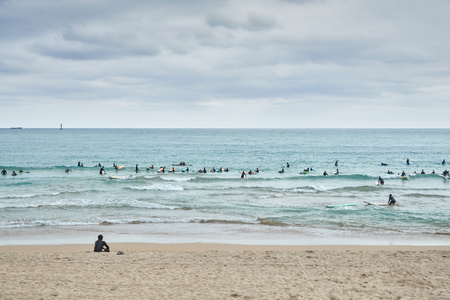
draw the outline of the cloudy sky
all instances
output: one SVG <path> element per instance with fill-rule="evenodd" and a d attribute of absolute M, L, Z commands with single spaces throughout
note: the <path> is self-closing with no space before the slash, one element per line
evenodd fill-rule
<path fill-rule="evenodd" d="M 450 1 L 384 0 L 170 0 L 163 1 L 141 0 L 88 0 L 66 1 L 44 0 L 0 0 L 0 129 L 13 126 L 34 127 L 59 127 L 60 123 L 73 128 L 107 128 L 111 127 L 138 128 L 314 128 L 332 127 L 371 128 L 400 127 L 449 128 L 450 104 Z"/>

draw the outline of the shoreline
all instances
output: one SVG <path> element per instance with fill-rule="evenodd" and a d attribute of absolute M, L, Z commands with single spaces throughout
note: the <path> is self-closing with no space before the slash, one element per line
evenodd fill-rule
<path fill-rule="evenodd" d="M 108 244 L 126 243 L 131 244 L 217 244 L 245 245 L 302 246 L 314 246 L 331 245 L 350 246 L 354 245 L 371 246 L 450 246 L 450 236 L 434 234 L 391 234 L 371 232 L 361 232 L 342 230 L 331 231 L 323 230 L 317 230 L 313 232 L 308 232 L 303 229 L 272 226 L 235 226 L 228 224 L 188 224 L 189 226 L 182 224 L 174 224 L 169 228 L 163 223 L 150 225 L 146 224 L 99 225 L 83 226 L 48 226 L 24 228 L 14 228 L 0 231 L 0 246 L 29 245 L 61 245 L 74 244 L 78 245 L 94 243 L 97 238 L 98 234 L 102 234 Z"/>

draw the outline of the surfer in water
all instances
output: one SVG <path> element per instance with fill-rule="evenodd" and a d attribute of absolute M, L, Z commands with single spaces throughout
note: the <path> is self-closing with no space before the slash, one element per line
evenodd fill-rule
<path fill-rule="evenodd" d="M 380 175 L 378 179 L 378 184 L 380 185 L 384 185 L 384 181 L 381 177 Z"/>
<path fill-rule="evenodd" d="M 106 173 L 103 166 L 102 166 L 99 172 L 100 175 L 106 174 Z"/>
<path fill-rule="evenodd" d="M 388 169 L 387 174 L 394 174 L 394 172 L 390 170 L 389 171 Z"/>
<path fill-rule="evenodd" d="M 287 161 L 286 167 L 289 168 L 290 166 L 288 162 Z"/>
<path fill-rule="evenodd" d="M 246 176 L 245 171 L 242 171 L 241 174 L 241 178 L 245 178 Z"/>
<path fill-rule="evenodd" d="M 425 174 L 425 172 L 422 168 L 422 170 L 420 174 L 423 174 L 421 175 Z"/>
<path fill-rule="evenodd" d="M 1 172 L 2 175 L 6 175 L 7 173 L 6 169 L 4 168 Z"/>
<path fill-rule="evenodd" d="M 389 194 L 388 206 L 389 205 L 395 205 L 396 201 L 394 197 L 393 198 L 392 194 Z"/>
<path fill-rule="evenodd" d="M 409 157 L 406 161 L 406 164 L 409 165 L 410 163 Z"/>
<path fill-rule="evenodd" d="M 403 170 L 401 176 L 404 177 L 406 176 L 405 170 L 404 172 Z"/>
<path fill-rule="evenodd" d="M 338 166 L 338 160 L 336 160 L 335 165 L 336 166 Z"/>
<path fill-rule="evenodd" d="M 445 159 L 442 161 L 442 165 L 445 165 L 446 164 L 446 160 Z"/>
<path fill-rule="evenodd" d="M 327 174 L 326 170 L 323 172 L 323 176 L 328 176 L 328 172 Z"/>
<path fill-rule="evenodd" d="M 137 174 L 140 170 L 138 167 L 138 165 L 137 163 L 135 169 Z"/>

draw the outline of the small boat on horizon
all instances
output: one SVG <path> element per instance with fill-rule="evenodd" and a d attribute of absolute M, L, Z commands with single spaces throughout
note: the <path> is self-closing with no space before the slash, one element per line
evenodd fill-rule
<path fill-rule="evenodd" d="M 12 127 L 9 129 L 23 129 L 23 127 Z"/>

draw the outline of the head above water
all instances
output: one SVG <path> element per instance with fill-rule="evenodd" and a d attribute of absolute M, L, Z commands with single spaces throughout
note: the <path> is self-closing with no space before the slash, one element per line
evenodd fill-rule
<path fill-rule="evenodd" d="M 98 235 L 98 240 L 103 240 L 103 235 L 99 234 L 101 235 Z"/>

